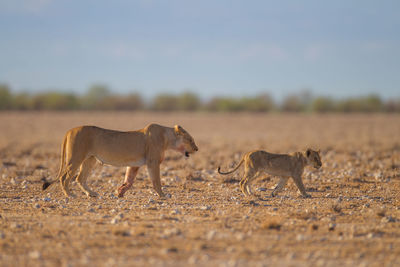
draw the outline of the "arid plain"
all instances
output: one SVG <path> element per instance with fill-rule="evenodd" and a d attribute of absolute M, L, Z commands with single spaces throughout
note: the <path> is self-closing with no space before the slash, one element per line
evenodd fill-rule
<path fill-rule="evenodd" d="M 0 112 L 0 266 L 259 266 L 400 266 L 400 116 L 387 114 L 263 114 L 103 112 Z M 120 130 L 135 130 L 153 122 L 168 126 L 180 123 L 194 138 L 200 150 L 187 159 L 173 151 L 168 152 L 161 168 L 163 191 L 170 194 L 170 198 L 160 199 L 155 193 L 145 167 L 141 168 L 133 187 L 120 200 L 114 191 L 123 183 L 124 168 L 97 165 L 88 180 L 89 186 L 100 195 L 96 198 L 87 198 L 74 183 L 71 190 L 78 196 L 73 199 L 65 198 L 58 183 L 42 192 L 42 178 L 53 179 L 59 168 L 61 142 L 66 130 L 79 125 L 91 125 Z M 323 167 L 319 170 L 307 167 L 303 176 L 305 187 L 312 198 L 302 198 L 292 180 L 276 198 L 269 197 L 279 178 L 267 175 L 256 180 L 253 185 L 254 197 L 245 197 L 239 190 L 239 182 L 243 169 L 231 175 L 221 176 L 215 171 L 219 165 L 224 171 L 236 165 L 244 152 L 260 148 L 277 154 L 304 150 L 308 147 L 321 150 Z"/>

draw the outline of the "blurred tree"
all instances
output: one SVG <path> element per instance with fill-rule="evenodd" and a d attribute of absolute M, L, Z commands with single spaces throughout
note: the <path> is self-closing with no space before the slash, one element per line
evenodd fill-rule
<path fill-rule="evenodd" d="M 309 90 L 305 89 L 306 90 L 303 90 L 299 93 L 295 94 L 291 94 L 287 96 L 284 100 L 282 104 L 281 109 L 286 112 L 300 112 L 309 111 L 311 108 L 312 98 L 313 100 L 312 94 Z"/>
<path fill-rule="evenodd" d="M 206 105 L 208 110 L 211 111 L 222 111 L 226 112 L 231 111 L 239 111 L 243 109 L 243 108 L 238 100 L 234 98 L 227 98 L 218 97 L 214 98 Z"/>
<path fill-rule="evenodd" d="M 361 97 L 362 105 L 362 110 L 360 111 L 367 112 L 379 112 L 383 111 L 383 103 L 381 99 L 378 95 L 374 94 L 371 94 L 367 96 L 362 98 Z"/>
<path fill-rule="evenodd" d="M 153 100 L 150 108 L 156 111 L 173 111 L 178 109 L 179 104 L 179 100 L 177 96 L 171 94 L 165 93 L 161 93 L 156 96 Z"/>
<path fill-rule="evenodd" d="M 0 84 L 0 110 L 9 109 L 12 107 L 12 95 L 9 88 L 6 84 Z"/>
<path fill-rule="evenodd" d="M 201 106 L 201 102 L 199 98 L 196 94 L 189 92 L 184 92 L 183 94 L 179 95 L 178 100 L 177 106 L 179 110 L 188 111 L 193 111 L 198 110 Z"/>
<path fill-rule="evenodd" d="M 303 110 L 303 106 L 301 104 L 299 97 L 295 95 L 290 95 L 285 98 L 282 104 L 282 108 L 281 106 L 282 111 L 289 112 L 299 112 Z"/>
<path fill-rule="evenodd" d="M 243 110 L 253 112 L 267 112 L 272 110 L 275 109 L 275 104 L 272 98 L 267 94 L 261 94 L 261 95 L 254 97 L 245 97 L 240 100 L 239 105 L 241 106 L 241 110 Z"/>
<path fill-rule="evenodd" d="M 66 110 L 77 109 L 79 106 L 79 102 L 77 97 L 73 94 L 54 92 L 47 92 L 45 93 L 41 93 L 34 96 L 32 102 L 32 107 L 37 110 Z"/>
<path fill-rule="evenodd" d="M 325 112 L 331 112 L 335 111 L 335 101 L 328 97 L 316 97 L 312 102 L 311 107 L 311 111 L 316 112 L 324 113 Z"/>
<path fill-rule="evenodd" d="M 33 109 L 33 98 L 30 94 L 26 93 L 19 93 L 13 97 L 13 108 L 14 108 L 18 110 L 28 110 Z"/>
<path fill-rule="evenodd" d="M 99 84 L 90 87 L 86 94 L 81 99 L 81 106 L 85 109 L 106 109 L 107 107 L 107 98 L 111 96 L 111 93 L 107 86 Z"/>
<path fill-rule="evenodd" d="M 382 101 L 380 97 L 374 94 L 369 95 L 356 98 L 350 98 L 339 101 L 338 106 L 338 110 L 344 112 L 379 112 L 383 111 L 384 106 Z"/>
<path fill-rule="evenodd" d="M 144 107 L 143 101 L 140 95 L 135 93 L 131 93 L 133 94 L 125 95 L 111 95 L 103 99 L 101 104 L 99 105 L 103 108 L 101 109 L 114 110 L 136 110 L 143 109 Z"/>
<path fill-rule="evenodd" d="M 400 112 L 400 99 L 391 99 L 387 101 L 384 106 L 384 110 L 387 112 Z"/>

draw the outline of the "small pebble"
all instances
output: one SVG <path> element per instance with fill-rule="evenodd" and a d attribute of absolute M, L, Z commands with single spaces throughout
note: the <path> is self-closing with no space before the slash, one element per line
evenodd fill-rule
<path fill-rule="evenodd" d="M 216 233 L 216 231 L 214 230 L 209 231 L 207 234 L 207 238 L 206 236 L 207 240 L 211 240 L 215 237 Z"/>
<path fill-rule="evenodd" d="M 245 236 L 245 234 L 243 233 L 237 233 L 235 236 L 238 241 L 240 241 L 244 240 Z"/>
<path fill-rule="evenodd" d="M 42 256 L 41 255 L 39 251 L 33 251 L 29 252 L 29 257 L 32 259 L 38 259 Z"/>
<path fill-rule="evenodd" d="M 170 212 L 170 215 L 174 215 L 181 214 L 181 212 L 177 209 L 173 210 Z"/>

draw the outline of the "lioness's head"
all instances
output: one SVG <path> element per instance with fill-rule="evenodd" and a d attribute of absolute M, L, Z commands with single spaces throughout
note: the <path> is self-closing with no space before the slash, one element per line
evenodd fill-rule
<path fill-rule="evenodd" d="M 187 157 L 189 157 L 190 153 L 193 153 L 199 150 L 195 143 L 194 140 L 191 135 L 180 126 L 175 124 L 174 128 L 174 132 L 176 137 L 175 149 L 182 153 Z"/>
<path fill-rule="evenodd" d="M 315 167 L 313 168 L 319 169 L 322 165 L 319 153 L 321 151 L 315 151 L 309 148 L 308 148 L 306 152 L 306 156 L 309 164 L 311 164 Z"/>

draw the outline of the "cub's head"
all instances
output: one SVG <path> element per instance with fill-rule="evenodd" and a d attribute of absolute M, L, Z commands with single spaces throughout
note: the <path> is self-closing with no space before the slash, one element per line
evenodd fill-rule
<path fill-rule="evenodd" d="M 175 149 L 182 153 L 187 157 L 189 157 L 190 153 L 193 153 L 199 150 L 194 141 L 194 140 L 191 135 L 180 126 L 175 124 L 174 128 L 174 132 L 176 139 L 175 145 L 176 143 Z"/>
<path fill-rule="evenodd" d="M 306 152 L 306 155 L 308 163 L 309 164 L 314 166 L 314 168 L 318 169 L 322 166 L 321 159 L 319 153 L 321 151 L 315 151 L 309 148 L 308 148 Z"/>

